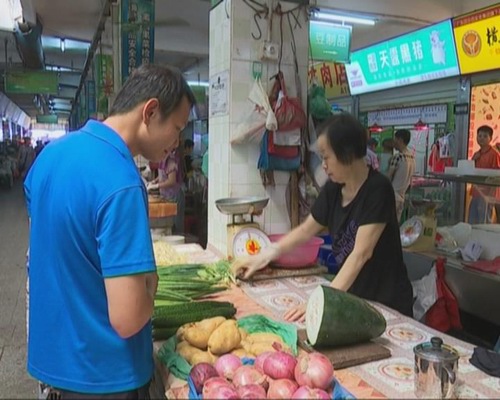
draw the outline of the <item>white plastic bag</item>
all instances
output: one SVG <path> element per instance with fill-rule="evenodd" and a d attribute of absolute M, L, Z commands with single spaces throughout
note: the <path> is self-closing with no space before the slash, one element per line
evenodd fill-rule
<path fill-rule="evenodd" d="M 269 101 L 267 94 L 262 85 L 260 78 L 257 78 L 254 83 L 248 97 L 253 106 L 242 122 L 237 126 L 232 140 L 231 141 L 232 144 L 255 143 L 259 144 L 262 139 L 265 130 L 274 131 L 277 129 L 277 120 Z"/>
<path fill-rule="evenodd" d="M 436 268 L 433 266 L 428 274 L 419 280 L 412 282 L 414 296 L 416 299 L 413 305 L 413 311 L 414 317 L 418 322 L 422 319 L 430 308 L 434 305 L 437 300 L 437 292 L 436 281 L 437 279 Z"/>
<path fill-rule="evenodd" d="M 284 132 L 282 131 L 277 131 L 273 136 L 273 141 L 275 145 L 286 146 L 301 146 L 301 129 L 296 129 L 289 131 Z"/>

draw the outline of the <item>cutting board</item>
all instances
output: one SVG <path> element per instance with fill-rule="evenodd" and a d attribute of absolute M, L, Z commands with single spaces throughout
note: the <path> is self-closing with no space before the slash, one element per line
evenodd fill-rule
<path fill-rule="evenodd" d="M 253 281 L 259 281 L 263 280 L 284 278 L 291 277 L 295 277 L 326 274 L 329 270 L 325 267 L 321 266 L 313 266 L 308 268 L 292 269 L 288 269 L 280 267 L 268 267 L 254 274 L 250 280 Z"/>
<path fill-rule="evenodd" d="M 301 348 L 308 352 L 317 351 L 323 354 L 329 358 L 336 370 L 363 364 L 370 362 L 388 358 L 390 358 L 391 354 L 390 350 L 383 346 L 374 342 L 369 342 L 348 346 L 323 349 L 313 349 L 307 342 L 307 335 L 304 329 L 298 331 L 298 343 Z"/>

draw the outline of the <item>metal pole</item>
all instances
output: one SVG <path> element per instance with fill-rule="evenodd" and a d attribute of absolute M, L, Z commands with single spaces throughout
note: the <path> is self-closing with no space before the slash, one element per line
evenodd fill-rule
<path fill-rule="evenodd" d="M 112 23 L 112 41 L 113 63 L 113 101 L 109 101 L 109 106 L 111 106 L 117 93 L 120 90 L 122 82 L 121 71 L 121 38 L 120 31 L 121 33 L 120 24 L 120 5 L 121 1 L 119 0 L 117 2 L 113 3 L 111 7 Z"/>

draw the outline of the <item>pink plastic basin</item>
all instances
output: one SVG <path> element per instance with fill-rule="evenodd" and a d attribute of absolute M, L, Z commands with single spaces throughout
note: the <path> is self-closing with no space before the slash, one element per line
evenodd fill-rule
<path fill-rule="evenodd" d="M 282 255 L 272 263 L 273 265 L 288 268 L 304 268 L 316 264 L 317 259 L 320 246 L 324 243 L 324 239 L 317 237 L 313 237 L 307 242 L 299 246 L 287 253 Z M 268 235 L 271 242 L 277 242 L 285 235 L 283 234 Z"/>

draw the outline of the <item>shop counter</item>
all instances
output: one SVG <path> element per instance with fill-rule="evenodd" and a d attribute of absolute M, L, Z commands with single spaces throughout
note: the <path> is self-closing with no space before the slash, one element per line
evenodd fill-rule
<path fill-rule="evenodd" d="M 500 379 L 489 376 L 472 366 L 469 361 L 474 349 L 472 345 L 443 334 L 397 312 L 377 303 L 372 303 L 387 319 L 387 328 L 384 334 L 374 341 L 390 349 L 392 356 L 386 359 L 335 371 L 336 379 L 357 398 L 416 398 L 414 391 L 414 359 L 413 348 L 418 344 L 429 341 L 433 336 L 440 336 L 445 343 L 455 347 L 461 356 L 459 363 L 459 381 L 456 394 L 458 398 L 498 398 L 500 391 Z M 303 276 L 299 277 L 265 280 L 252 283 L 243 283 L 215 296 L 217 300 L 232 302 L 237 309 L 236 318 L 257 313 L 281 320 L 283 314 L 289 307 L 306 302 L 309 293 L 320 284 L 329 284 L 322 276 Z M 181 388 L 186 383 L 168 374 L 170 373 L 157 361 L 156 375 L 152 386 L 152 394 L 159 397 L 163 392 L 171 399 L 177 398 Z M 162 342 L 154 342 L 155 354 L 161 349 Z M 297 324 L 298 329 L 305 327 L 301 324 Z"/>
<path fill-rule="evenodd" d="M 404 250 L 403 254 L 409 277 L 411 281 L 417 280 L 429 273 L 433 263 L 438 257 L 447 259 L 445 271 L 445 280 L 457 299 L 458 304 L 460 309 L 470 314 L 500 326 L 500 301 L 498 301 L 498 293 L 500 293 L 500 275 L 492 274 L 474 270 L 466 267 L 462 265 L 462 260 L 454 256 L 447 255 L 439 251 L 417 252 L 412 252 Z"/>

